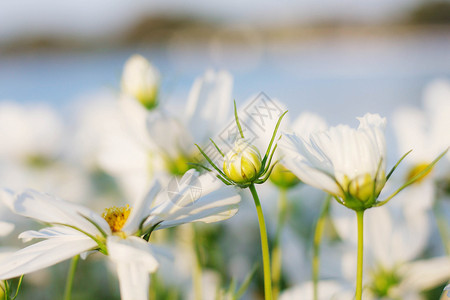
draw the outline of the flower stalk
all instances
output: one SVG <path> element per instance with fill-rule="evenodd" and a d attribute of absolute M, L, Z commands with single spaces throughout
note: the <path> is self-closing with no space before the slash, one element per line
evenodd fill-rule
<path fill-rule="evenodd" d="M 357 265 L 356 284 L 355 299 L 357 300 L 361 300 L 362 298 L 362 290 L 363 268 L 363 230 L 364 214 L 364 210 L 360 210 L 362 211 L 356 211 L 357 217 L 358 236 L 357 255 Z"/>
<path fill-rule="evenodd" d="M 268 244 L 267 232 L 263 213 L 259 198 L 254 184 L 251 184 L 249 187 L 254 200 L 257 212 L 260 231 L 261 244 L 263 261 L 264 278 L 265 298 L 267 300 L 272 300 L 272 285 L 270 265 L 269 245 Z"/>
<path fill-rule="evenodd" d="M 71 296 L 74 278 L 76 269 L 80 256 L 78 255 L 77 255 L 73 257 L 70 264 L 70 268 L 68 274 L 66 282 L 64 297 L 64 300 L 71 300 Z"/>
<path fill-rule="evenodd" d="M 278 205 L 278 221 L 276 233 L 275 238 L 273 245 L 272 256 L 272 274 L 273 292 L 273 296 L 274 300 L 277 300 L 280 292 L 281 269 L 282 263 L 282 254 L 280 242 L 282 230 L 284 226 L 286 220 L 287 208 L 287 188 L 280 188 L 280 195 Z"/>
<path fill-rule="evenodd" d="M 318 300 L 318 287 L 320 264 L 320 246 L 324 230 L 324 227 L 329 208 L 331 196 L 327 196 L 326 200 L 322 207 L 319 217 L 316 224 L 315 229 L 313 243 L 313 248 L 312 269 L 313 291 L 313 299 Z"/>

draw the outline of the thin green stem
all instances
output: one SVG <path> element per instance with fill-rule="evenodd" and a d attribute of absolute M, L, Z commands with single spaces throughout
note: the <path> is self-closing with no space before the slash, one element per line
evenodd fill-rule
<path fill-rule="evenodd" d="M 313 243 L 313 248 L 312 269 L 313 291 L 313 299 L 318 300 L 318 283 L 319 279 L 320 257 L 320 246 L 324 230 L 324 227 L 329 208 L 331 196 L 327 196 L 327 197 L 323 205 L 318 219 L 315 228 Z"/>
<path fill-rule="evenodd" d="M 449 239 L 450 233 L 449 235 L 448 227 L 445 215 L 442 212 L 442 210 L 440 206 L 440 200 L 441 199 L 437 198 L 434 204 L 433 208 L 433 212 L 436 218 L 437 225 L 439 234 L 446 254 L 450 256 L 450 243 Z"/>
<path fill-rule="evenodd" d="M 197 300 L 201 300 L 203 299 L 202 292 L 202 268 L 200 260 L 200 256 L 198 236 L 194 224 L 191 224 L 192 236 L 191 243 L 192 241 L 192 247 L 194 254 L 194 263 L 192 273 L 193 271 L 193 281 L 194 299 Z"/>
<path fill-rule="evenodd" d="M 280 245 L 281 233 L 284 226 L 286 220 L 287 206 L 287 188 L 280 188 L 280 195 L 278 203 L 278 222 L 277 227 L 272 253 L 272 271 L 273 293 L 273 299 L 277 300 L 279 295 L 280 289 L 281 270 L 282 260 L 282 253 Z"/>
<path fill-rule="evenodd" d="M 362 298 L 362 290 L 363 268 L 363 228 L 364 210 L 360 210 L 362 211 L 356 211 L 357 217 L 358 236 L 357 261 L 356 287 L 355 295 L 355 299 L 357 300 L 361 300 Z"/>
<path fill-rule="evenodd" d="M 74 278 L 75 273 L 76 269 L 80 256 L 78 255 L 77 255 L 72 258 L 68 275 L 66 282 L 64 297 L 64 300 L 69 300 L 71 299 L 71 295 Z"/>
<path fill-rule="evenodd" d="M 272 300 L 272 287 L 270 265 L 270 259 L 267 232 L 262 209 L 258 195 L 255 188 L 253 182 L 249 187 L 253 197 L 255 204 L 257 212 L 260 231 L 263 262 L 264 279 L 265 299 L 268 300 Z"/>

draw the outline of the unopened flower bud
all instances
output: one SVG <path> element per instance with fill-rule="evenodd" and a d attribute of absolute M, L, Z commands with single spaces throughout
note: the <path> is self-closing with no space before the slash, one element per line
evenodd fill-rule
<path fill-rule="evenodd" d="M 121 83 L 123 93 L 136 99 L 147 109 L 150 110 L 156 107 L 158 102 L 157 99 L 157 95 L 160 75 L 156 68 L 149 63 L 145 58 L 139 55 L 134 55 L 128 59 L 124 67 Z"/>
<path fill-rule="evenodd" d="M 283 165 L 279 163 L 277 164 L 276 164 L 270 176 L 270 179 L 273 184 L 280 188 L 287 188 L 285 189 L 291 188 L 297 185 L 300 181 L 296 175 L 294 174 Z"/>
<path fill-rule="evenodd" d="M 239 184 L 250 183 L 257 179 L 260 173 L 261 169 L 261 156 L 259 150 L 254 146 L 250 144 L 243 139 L 238 139 L 235 143 L 234 148 L 227 153 L 224 160 L 223 169 L 225 173 L 230 179 Z"/>

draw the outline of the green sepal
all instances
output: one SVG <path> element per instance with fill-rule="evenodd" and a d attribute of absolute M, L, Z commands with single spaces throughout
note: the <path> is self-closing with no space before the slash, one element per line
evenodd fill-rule
<path fill-rule="evenodd" d="M 420 179 L 433 168 L 436 163 L 444 156 L 445 156 L 449 149 L 448 147 L 443 153 L 442 153 L 435 159 L 425 168 L 420 172 L 418 173 L 405 183 L 392 194 L 384 200 L 382 201 L 377 202 L 374 206 L 382 206 L 386 204 L 388 202 L 396 195 L 401 191 L 408 186 L 412 184 L 416 181 Z"/>

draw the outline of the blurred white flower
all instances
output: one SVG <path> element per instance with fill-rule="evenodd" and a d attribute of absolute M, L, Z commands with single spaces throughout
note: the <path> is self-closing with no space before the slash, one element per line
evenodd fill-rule
<path fill-rule="evenodd" d="M 8 204 L 15 213 L 54 225 L 40 230 L 24 232 L 18 237 L 26 241 L 39 237 L 44 240 L 20 250 L 0 262 L 0 279 L 4 280 L 45 268 L 79 254 L 85 255 L 87 251 L 96 250 L 108 255 L 115 264 L 120 282 L 122 299 L 148 299 L 149 272 L 153 272 L 159 267 L 152 247 L 147 241 L 152 231 L 191 222 L 214 222 L 226 219 L 234 215 L 240 198 L 232 188 L 226 187 L 215 181 L 208 173 L 197 178 L 197 173 L 193 170 L 186 173 L 174 190 L 161 190 L 159 182 L 154 184 L 146 197 L 135 203 L 132 207 L 114 207 L 106 210 L 102 216 L 85 207 L 58 199 L 47 194 L 43 194 L 30 190 L 18 195 Z M 197 179 L 197 189 L 193 192 L 192 180 Z M 187 202 L 187 198 L 193 200 Z"/>
<path fill-rule="evenodd" d="M 71 146 L 67 150 L 68 154 L 75 163 L 83 168 L 88 177 L 102 172 L 111 176 L 116 180 L 120 191 L 129 199 L 136 200 L 143 197 L 148 189 L 151 182 L 152 174 L 151 170 L 153 162 L 150 153 L 149 139 L 145 130 L 145 125 L 142 125 L 143 129 L 139 130 L 130 124 L 130 117 L 125 115 L 124 104 L 115 94 L 109 91 L 104 90 L 78 98 L 76 107 L 74 108 L 76 121 L 75 133 L 71 141 Z M 140 119 L 145 124 L 145 111 L 143 116 L 132 118 L 136 120 Z"/>
<path fill-rule="evenodd" d="M 396 111 L 393 115 L 392 121 L 398 143 L 398 147 L 401 154 L 413 149 L 412 153 L 406 157 L 405 162 L 409 164 L 413 168 L 421 164 L 428 164 L 438 155 L 450 146 L 450 134 L 448 130 L 450 127 L 450 100 L 450 81 L 446 80 L 435 80 L 428 85 L 425 90 L 423 100 L 423 109 L 411 107 L 404 107 Z M 450 155 L 448 152 L 446 156 L 450 161 Z M 444 169 L 444 165 L 440 164 L 440 168 Z"/>
<path fill-rule="evenodd" d="M 55 111 L 46 105 L 23 105 L 12 102 L 0 102 L 0 138 L 2 141 L 2 146 L 0 149 L 0 158 L 3 160 L 10 160 L 19 161 L 23 163 L 35 164 L 44 163 L 49 160 L 54 160 L 60 153 L 63 147 L 64 135 L 63 126 L 59 117 Z"/>
<path fill-rule="evenodd" d="M 446 257 L 436 257 L 418 260 L 427 248 L 430 235 L 430 229 L 431 221 L 429 215 L 420 207 L 407 205 L 415 197 L 422 198 L 421 194 L 413 189 L 406 189 L 390 205 L 367 210 L 365 220 L 365 247 L 367 251 L 364 264 L 366 265 L 364 272 L 365 299 L 379 299 L 385 297 L 392 299 L 421 299 L 421 292 L 440 285 L 450 278 L 450 259 Z M 356 265 L 355 261 L 356 229 L 354 225 L 356 217 L 340 205 L 331 205 L 331 216 L 336 229 L 344 244 L 349 244 L 342 253 L 341 263 L 342 273 L 349 283 L 353 283 Z"/>
<path fill-rule="evenodd" d="M 344 205 L 353 209 L 372 207 L 385 182 L 386 148 L 384 135 L 385 119 L 376 114 L 367 114 L 363 117 L 359 118 L 360 124 L 356 130 L 344 125 L 340 125 L 336 127 L 332 127 L 326 131 L 311 133 L 309 140 L 293 134 L 285 133 L 284 142 L 280 145 L 286 152 L 286 166 L 304 182 L 325 191 L 334 196 Z"/>
<path fill-rule="evenodd" d="M 122 91 L 125 97 L 130 98 L 126 101 L 137 101 L 148 110 L 150 110 L 156 107 L 158 103 L 158 92 L 160 77 L 158 70 L 146 59 L 142 56 L 137 54 L 130 57 L 126 62 L 123 71 L 121 83 Z"/>
<path fill-rule="evenodd" d="M 157 113 L 148 115 L 147 124 L 148 133 L 155 146 L 159 149 L 158 153 L 164 164 L 162 167 L 162 171 L 171 175 L 182 175 L 189 167 L 186 163 L 194 162 L 200 158 L 199 154 L 193 143 L 203 144 L 210 141 L 209 139 L 225 129 L 226 122 L 229 121 L 231 104 L 232 77 L 229 73 L 224 71 L 216 72 L 208 69 L 203 76 L 196 79 L 191 89 L 185 109 L 185 115 L 177 117 L 165 112 Z"/>
<path fill-rule="evenodd" d="M 79 201 L 85 193 L 87 184 L 85 179 L 79 171 L 66 157 L 66 146 L 70 141 L 70 136 L 67 132 L 60 115 L 49 106 L 41 104 L 20 104 L 12 102 L 0 102 L 0 138 L 2 145 L 0 152 L 0 181 L 2 186 L 17 190 L 28 188 L 40 189 L 63 195 L 73 201 Z"/>
<path fill-rule="evenodd" d="M 318 293 L 319 297 L 318 300 L 327 300 L 331 299 L 336 300 L 343 300 L 352 299 L 353 293 L 350 288 L 339 282 L 328 280 L 319 281 L 318 286 Z M 288 289 L 281 294 L 279 300 L 313 299 L 313 282 L 306 282 L 301 284 L 294 287 Z"/>

